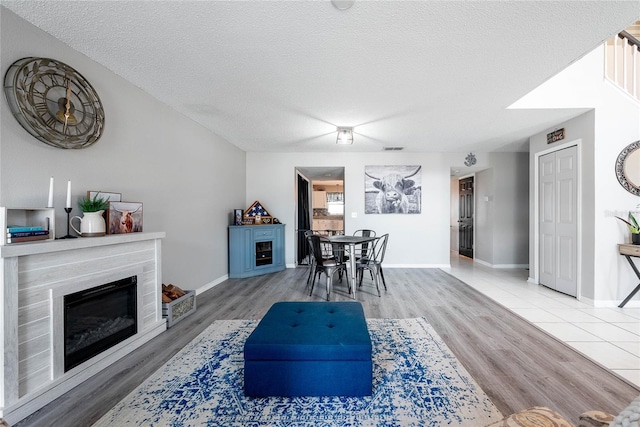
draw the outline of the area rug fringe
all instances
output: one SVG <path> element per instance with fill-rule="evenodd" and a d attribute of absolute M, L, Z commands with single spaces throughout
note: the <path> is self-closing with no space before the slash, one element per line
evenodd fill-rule
<path fill-rule="evenodd" d="M 501 414 L 424 318 L 409 319 L 367 319 L 373 346 L 373 396 L 361 398 L 350 397 L 252 398 L 243 396 L 243 343 L 258 322 L 254 320 L 228 320 L 216 321 L 98 421 L 93 427 L 120 426 L 224 427 L 241 426 L 313 427 L 414 426 L 483 426 L 502 418 Z"/>

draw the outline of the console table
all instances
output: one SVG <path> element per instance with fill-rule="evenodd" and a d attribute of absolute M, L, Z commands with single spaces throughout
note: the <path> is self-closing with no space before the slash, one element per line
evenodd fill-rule
<path fill-rule="evenodd" d="M 636 257 L 640 258 L 640 245 L 626 244 L 619 244 L 619 253 L 625 257 L 638 278 L 640 280 L 640 272 L 635 264 L 631 258 L 632 257 Z M 621 308 L 637 293 L 640 291 L 640 282 L 632 291 L 623 301 L 618 307 Z"/>
<path fill-rule="evenodd" d="M 284 260 L 284 224 L 272 224 L 270 225 L 255 225 L 229 226 L 229 278 L 245 278 L 284 270 L 286 268 Z"/>

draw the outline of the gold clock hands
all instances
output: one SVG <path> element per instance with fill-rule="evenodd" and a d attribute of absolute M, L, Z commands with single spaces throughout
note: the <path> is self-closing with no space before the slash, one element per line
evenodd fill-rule
<path fill-rule="evenodd" d="M 64 127 L 64 131 L 66 134 L 66 130 L 68 123 L 68 122 L 70 115 L 70 105 L 71 89 L 69 85 L 67 88 L 66 106 L 65 104 L 66 110 L 64 116 L 65 118 Z"/>

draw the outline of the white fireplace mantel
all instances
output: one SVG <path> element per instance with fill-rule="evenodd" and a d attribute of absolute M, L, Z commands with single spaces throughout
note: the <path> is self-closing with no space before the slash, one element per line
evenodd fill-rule
<path fill-rule="evenodd" d="M 162 317 L 161 304 L 161 239 L 165 237 L 165 232 L 151 232 L 110 235 L 102 237 L 80 238 L 16 244 L 0 246 L 0 322 L 2 326 L 0 340 L 1 349 L 0 356 L 0 416 L 12 424 L 24 418 L 167 329 L 166 322 Z M 106 282 L 133 275 L 138 275 L 138 333 L 65 373 L 60 365 L 63 360 L 60 353 L 63 349 L 61 326 L 61 297 L 66 294 L 98 286 Z"/>

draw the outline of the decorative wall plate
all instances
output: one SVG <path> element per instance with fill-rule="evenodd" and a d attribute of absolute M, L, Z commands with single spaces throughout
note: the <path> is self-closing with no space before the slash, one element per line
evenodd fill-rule
<path fill-rule="evenodd" d="M 39 140 L 54 147 L 70 149 L 86 148 L 96 142 L 102 134 L 105 120 L 103 106 L 95 90 L 83 76 L 67 64 L 48 58 L 27 57 L 14 62 L 6 72 L 4 82 L 5 96 L 12 112 L 22 127 Z"/>
<path fill-rule="evenodd" d="M 623 149 L 616 160 L 615 168 L 616 176 L 620 184 L 629 192 L 640 197 L 640 140 L 630 144 Z"/>

